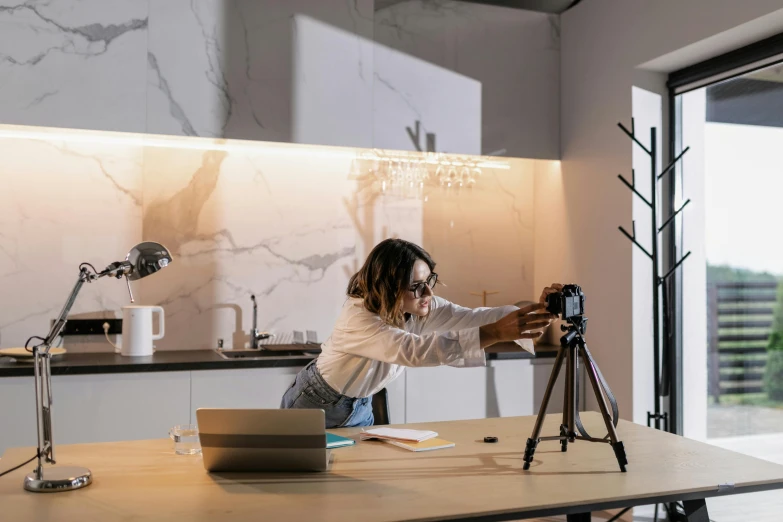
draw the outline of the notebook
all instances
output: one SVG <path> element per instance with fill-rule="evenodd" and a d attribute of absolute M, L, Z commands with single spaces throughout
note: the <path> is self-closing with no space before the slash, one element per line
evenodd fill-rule
<path fill-rule="evenodd" d="M 377 439 L 384 440 L 389 440 L 413 442 L 420 442 L 437 437 L 438 433 L 433 431 L 427 430 L 400 429 L 384 427 L 385 428 L 376 428 L 368 430 L 364 430 L 360 435 L 361 440 Z"/>
<path fill-rule="evenodd" d="M 327 449 L 331 449 L 346 446 L 354 445 L 356 442 L 355 440 L 326 432 L 326 445 Z"/>
<path fill-rule="evenodd" d="M 397 440 L 386 439 L 382 441 L 411 451 L 417 452 L 434 450 L 446 448 L 454 447 L 455 443 L 439 438 L 431 438 L 420 442 L 412 442 Z"/>

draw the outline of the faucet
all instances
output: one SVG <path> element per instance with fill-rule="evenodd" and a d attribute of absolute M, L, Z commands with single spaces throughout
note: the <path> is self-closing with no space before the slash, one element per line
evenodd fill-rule
<path fill-rule="evenodd" d="M 267 332 L 259 332 L 257 326 L 257 303 L 255 295 L 251 295 L 251 299 L 253 303 L 253 318 L 251 336 L 251 349 L 259 349 L 260 347 L 259 341 L 267 338 L 274 337 L 274 335 Z"/>

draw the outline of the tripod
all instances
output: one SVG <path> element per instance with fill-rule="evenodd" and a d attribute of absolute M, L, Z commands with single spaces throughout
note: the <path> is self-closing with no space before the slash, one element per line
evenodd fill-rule
<path fill-rule="evenodd" d="M 523 470 L 529 470 L 538 443 L 543 440 L 560 440 L 562 453 L 567 451 L 568 442 L 573 442 L 577 439 L 593 442 L 606 442 L 612 446 L 622 473 L 626 471 L 627 460 L 623 444 L 618 438 L 615 428 L 620 417 L 614 397 L 593 359 L 583 338 L 586 328 L 587 318 L 580 315 L 567 318 L 568 325 L 560 326 L 566 333 L 560 340 L 561 345 L 557 355 L 535 424 L 532 436 L 528 438 L 524 455 Z M 584 428 L 579 417 L 578 404 L 578 360 L 580 356 L 584 364 L 595 395 L 597 399 L 608 434 L 603 438 L 590 437 Z M 563 415 L 563 421 L 560 427 L 560 435 L 556 436 L 540 437 L 540 433 L 553 388 L 557 379 L 564 360 L 567 360 Z M 612 417 L 608 411 L 608 407 L 603 392 L 607 395 L 612 407 Z M 577 428 L 581 436 L 576 434 Z"/>

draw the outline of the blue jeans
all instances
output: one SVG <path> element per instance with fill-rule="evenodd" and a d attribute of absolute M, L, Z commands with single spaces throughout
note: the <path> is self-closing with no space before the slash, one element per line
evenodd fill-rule
<path fill-rule="evenodd" d="M 286 409 L 290 408 L 321 409 L 325 411 L 325 425 L 326 429 L 333 428 L 367 426 L 373 425 L 374 419 L 370 398 L 353 398 L 340 394 L 327 384 L 318 370 L 315 359 L 297 374 L 295 381 L 285 393 L 281 402 L 281 408 Z"/>

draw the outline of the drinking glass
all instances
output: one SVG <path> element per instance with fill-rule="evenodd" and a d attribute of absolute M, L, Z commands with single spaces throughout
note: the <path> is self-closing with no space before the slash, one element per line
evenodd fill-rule
<path fill-rule="evenodd" d="M 185 424 L 181 425 L 177 425 L 170 429 L 169 434 L 170 438 L 174 441 L 174 445 L 175 453 L 181 455 L 191 455 L 200 454 L 201 450 L 197 425 L 193 424 Z"/>

